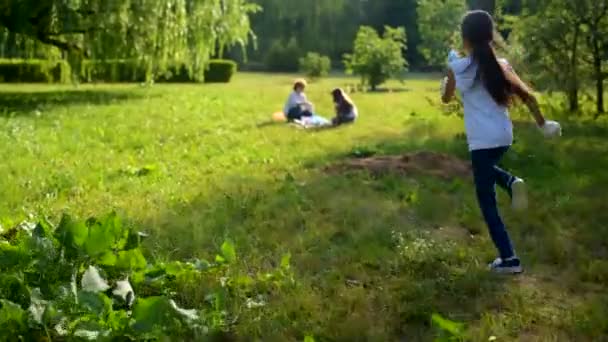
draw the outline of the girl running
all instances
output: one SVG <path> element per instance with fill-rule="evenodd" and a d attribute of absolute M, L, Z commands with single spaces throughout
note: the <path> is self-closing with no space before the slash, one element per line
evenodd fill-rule
<path fill-rule="evenodd" d="M 477 196 L 482 213 L 493 241 L 499 253 L 499 258 L 489 265 L 490 269 L 499 273 L 517 274 L 523 271 L 520 260 L 515 253 L 511 240 L 497 209 L 495 186 L 497 184 L 509 193 L 515 210 L 524 210 L 528 203 L 525 182 L 496 166 L 513 142 L 513 126 L 509 117 L 508 108 L 516 97 L 520 98 L 531 111 L 537 124 L 546 136 L 554 136 L 562 134 L 558 122 L 546 121 L 541 112 L 536 99 L 532 92 L 504 59 L 498 59 L 492 46 L 494 34 L 494 23 L 491 15 L 484 11 L 473 11 L 466 14 L 460 27 L 467 57 L 461 58 L 451 52 L 449 58 L 449 69 L 447 77 L 442 85 L 442 101 L 447 104 L 454 96 L 456 88 L 460 92 L 464 108 L 464 117 L 468 143 L 471 156 Z"/>

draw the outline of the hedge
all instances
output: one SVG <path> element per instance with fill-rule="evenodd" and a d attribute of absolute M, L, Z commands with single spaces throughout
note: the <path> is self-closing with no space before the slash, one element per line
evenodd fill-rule
<path fill-rule="evenodd" d="M 208 65 L 207 69 L 205 70 L 204 75 L 205 82 L 210 83 L 228 83 L 237 70 L 237 65 L 234 61 L 228 60 L 211 60 Z"/>
<path fill-rule="evenodd" d="M 70 69 L 69 64 L 65 61 L 30 60 L 12 59 L 0 59 L 0 82 L 13 83 L 65 83 L 69 81 L 70 77 Z"/>
<path fill-rule="evenodd" d="M 0 59 L 0 82 L 23 83 L 66 83 L 71 79 L 71 69 L 67 61 L 28 60 L 9 59 Z M 98 61 L 84 60 L 80 66 L 80 71 L 75 73 L 80 77 L 82 82 L 103 82 L 114 83 L 145 82 L 147 72 L 146 68 L 131 60 L 114 60 Z M 219 82 L 228 83 L 237 69 L 237 65 L 234 61 L 226 60 L 210 60 L 204 73 L 205 82 Z M 155 76 L 155 81 L 161 82 L 198 83 L 198 77 L 190 74 L 187 67 L 183 65 L 170 67 L 166 73 Z"/>
<path fill-rule="evenodd" d="M 136 62 L 128 60 L 103 60 L 95 61 L 87 60 L 82 63 L 80 76 L 83 82 L 101 82 L 118 83 L 141 82 L 145 82 L 147 70 Z"/>
<path fill-rule="evenodd" d="M 186 66 L 184 65 L 175 65 L 177 66 L 172 66 L 167 69 L 169 69 L 166 73 L 156 76 L 155 79 L 156 82 L 164 83 L 192 83 L 196 82 L 195 78 L 191 76 Z"/>

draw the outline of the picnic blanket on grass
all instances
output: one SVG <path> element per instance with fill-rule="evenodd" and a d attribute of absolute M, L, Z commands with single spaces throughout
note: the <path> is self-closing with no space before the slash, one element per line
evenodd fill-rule
<path fill-rule="evenodd" d="M 316 115 L 312 115 L 314 116 L 307 117 L 303 117 L 299 120 L 294 120 L 294 124 L 295 124 L 303 128 L 317 128 L 322 127 L 331 126 L 332 122 L 329 120 L 323 117 Z"/>

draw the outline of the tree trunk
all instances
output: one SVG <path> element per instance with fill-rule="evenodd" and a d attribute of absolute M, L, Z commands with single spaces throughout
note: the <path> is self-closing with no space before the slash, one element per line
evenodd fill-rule
<path fill-rule="evenodd" d="M 577 65 L 578 63 L 578 41 L 580 33 L 580 26 L 577 25 L 575 28 L 574 36 L 572 44 L 572 51 L 570 57 L 570 72 L 571 78 L 568 91 L 569 108 L 571 112 L 578 112 L 579 108 L 579 103 L 578 94 L 579 90 L 578 71 Z"/>
<path fill-rule="evenodd" d="M 601 62 L 600 60 L 599 67 L 599 71 L 595 70 L 598 74 L 597 81 L 596 79 L 597 97 L 597 109 L 598 115 L 604 114 L 605 113 L 604 100 L 604 78 L 602 74 L 601 67 Z"/>
<path fill-rule="evenodd" d="M 603 56 L 598 41 L 599 37 L 595 36 L 593 39 L 594 69 L 596 84 L 597 97 L 596 101 L 597 105 L 597 114 L 598 116 L 605 113 L 604 106 L 604 76 L 602 70 L 602 60 Z"/>

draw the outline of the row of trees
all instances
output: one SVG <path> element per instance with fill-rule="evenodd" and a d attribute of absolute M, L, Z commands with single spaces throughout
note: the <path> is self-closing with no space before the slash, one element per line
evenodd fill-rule
<path fill-rule="evenodd" d="M 310 50 L 328 56 L 334 61 L 341 61 L 344 54 L 352 51 L 352 45 L 360 26 L 371 26 L 383 35 L 385 26 L 405 28 L 407 38 L 407 47 L 405 56 L 410 66 L 416 69 L 426 69 L 430 66 L 435 67 L 439 64 L 426 54 L 432 46 L 449 39 L 466 7 L 481 8 L 494 12 L 497 7 L 497 0 L 314 0 L 252 0 L 264 9 L 252 17 L 252 26 L 258 37 L 258 49 L 249 51 L 250 61 L 266 64 L 267 67 L 276 68 L 268 58 L 269 53 L 282 47 L 291 53 L 304 54 Z M 500 6 L 509 11 L 522 0 L 498 0 Z M 297 56 L 288 67 L 295 68 Z M 285 68 L 285 65 L 279 65 L 278 68 Z"/>
<path fill-rule="evenodd" d="M 369 26 L 384 34 L 386 26 L 404 28 L 408 40 L 403 52 L 410 67 L 416 70 L 436 69 L 444 64 L 446 50 L 456 44 L 458 25 L 462 13 L 471 8 L 484 9 L 494 14 L 503 37 L 508 44 L 508 49 L 503 51 L 537 88 L 544 90 L 566 92 L 569 110 L 577 111 L 581 108 L 580 99 L 584 97 L 594 98 L 596 103 L 595 110 L 600 114 L 605 112 L 604 86 L 608 75 L 608 0 L 375 0 L 371 1 L 333 0 L 253 0 L 265 9 L 252 17 L 253 30 L 258 34 L 258 50 L 250 52 L 251 61 L 265 63 L 269 53 L 278 58 L 270 59 L 281 61 L 281 69 L 297 68 L 297 63 L 289 63 L 289 55 L 295 62 L 299 55 L 311 51 L 327 55 L 335 62 L 344 60 L 342 56 L 352 52 L 354 41 L 360 26 Z M 594 89 L 591 95 L 588 89 Z"/>
<path fill-rule="evenodd" d="M 579 110 L 581 97 L 590 96 L 586 91 L 592 88 L 598 114 L 605 112 L 604 85 L 608 75 L 608 0 L 433 0 L 121 0 L 1 0 L 0 5 L 0 57 L 66 59 L 75 65 L 84 59 L 133 61 L 153 73 L 162 73 L 175 65 L 184 65 L 191 74 L 200 73 L 211 57 L 220 57 L 228 48 L 231 55 L 245 61 L 241 52 L 247 46 L 251 62 L 278 61 L 282 69 L 297 69 L 300 58 L 310 51 L 329 56 L 335 65 L 350 70 L 361 69 L 361 61 L 344 55 L 353 53 L 353 43 L 358 33 L 374 39 L 371 31 L 376 30 L 378 37 L 400 35 L 398 40 L 406 43 L 401 50 L 404 60 L 395 59 L 399 64 L 419 70 L 443 66 L 446 50 L 455 44 L 460 16 L 468 8 L 481 8 L 492 12 L 497 19 L 501 32 L 511 46 L 510 57 L 519 69 L 533 76 L 535 87 L 566 92 L 570 110 Z M 311 60 L 306 64 L 322 69 L 329 64 L 325 59 Z M 362 48 L 355 41 L 354 50 Z M 396 31 L 387 27 L 400 28 Z"/>
<path fill-rule="evenodd" d="M 0 48 L 4 57 L 64 58 L 75 64 L 85 58 L 96 60 L 129 59 L 154 72 L 163 72 L 173 65 L 185 65 L 191 73 L 202 73 L 207 62 L 215 55 L 221 55 L 224 49 L 234 46 L 245 47 L 252 36 L 249 15 L 259 10 L 259 6 L 245 0 L 46 0 L 2 0 L 0 4 Z"/>

